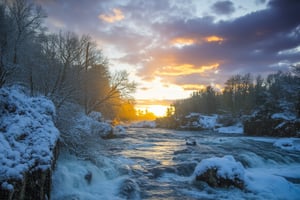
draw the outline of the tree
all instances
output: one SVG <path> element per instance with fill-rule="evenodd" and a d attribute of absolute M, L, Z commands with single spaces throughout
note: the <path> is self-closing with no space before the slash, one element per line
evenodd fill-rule
<path fill-rule="evenodd" d="M 81 85 L 81 73 L 84 68 L 84 56 L 85 46 L 87 42 L 87 37 L 83 35 L 80 39 L 76 34 L 70 32 L 64 33 L 60 32 L 59 34 L 54 34 L 46 35 L 42 36 L 41 41 L 41 48 L 43 59 L 41 64 L 44 72 L 39 76 L 39 88 L 44 94 L 52 99 L 58 108 L 68 99 L 78 99 L 80 89 Z"/>
<path fill-rule="evenodd" d="M 239 75 L 235 75 L 230 78 L 225 82 L 225 86 L 223 94 L 223 101 L 225 105 L 225 107 L 235 114 L 238 114 L 243 111 L 248 111 L 252 108 L 250 99 L 251 93 L 252 91 L 253 93 L 253 87 L 252 78 L 250 74 L 248 73 L 243 76 Z"/>
<path fill-rule="evenodd" d="M 30 2 L 26 0 L 12 0 L 9 4 L 9 9 L 13 22 L 13 26 L 15 27 L 13 37 L 13 63 L 16 64 L 18 63 L 18 54 L 19 49 L 24 41 L 29 38 L 36 34 L 37 32 L 41 31 L 42 26 L 42 22 L 46 15 L 40 6 L 36 6 L 32 3 L 28 3 Z"/>
<path fill-rule="evenodd" d="M 6 5 L 2 3 L 0 3 L 0 28 L 1 26 L 0 33 L 0 88 L 3 86 L 6 81 L 6 79 L 8 72 L 5 66 L 4 61 L 4 57 L 6 53 L 7 55 L 8 41 L 9 29 L 10 29 L 8 25 L 9 23 L 8 15 L 7 14 L 6 9 Z"/>
<path fill-rule="evenodd" d="M 111 101 L 115 104 L 117 100 L 124 99 L 130 99 L 132 98 L 131 94 L 135 92 L 136 87 L 136 83 L 130 81 L 128 72 L 124 71 L 118 71 L 113 74 L 110 78 L 110 85 L 108 90 L 103 94 L 91 103 L 91 104 L 88 110 L 88 113 L 105 103 Z"/>

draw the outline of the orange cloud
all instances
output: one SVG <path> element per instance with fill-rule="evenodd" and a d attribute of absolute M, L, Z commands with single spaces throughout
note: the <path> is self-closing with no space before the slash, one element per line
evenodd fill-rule
<path fill-rule="evenodd" d="M 175 38 L 171 40 L 171 43 L 173 46 L 180 47 L 191 45 L 195 43 L 195 40 L 190 38 Z"/>
<path fill-rule="evenodd" d="M 213 87 L 217 90 L 215 91 L 223 92 L 224 88 L 221 84 L 214 84 Z"/>
<path fill-rule="evenodd" d="M 219 66 L 218 62 L 217 64 L 212 64 L 214 65 L 195 67 L 194 65 L 188 64 L 180 65 L 166 66 L 162 68 L 159 72 L 157 70 L 156 74 L 158 75 L 167 76 L 173 76 L 186 75 L 198 73 L 203 73 L 210 70 L 214 70 L 218 68 Z"/>
<path fill-rule="evenodd" d="M 206 85 L 194 84 L 186 84 L 182 85 L 179 85 L 185 90 L 201 90 L 206 88 L 207 86 Z"/>
<path fill-rule="evenodd" d="M 222 43 L 220 42 L 224 41 L 224 38 L 213 35 L 211 36 L 206 37 L 203 39 L 207 42 L 217 42 Z"/>
<path fill-rule="evenodd" d="M 125 18 L 124 17 L 124 16 L 121 10 L 120 9 L 116 9 L 116 8 L 112 10 L 113 12 L 113 14 L 107 14 L 109 15 L 103 14 L 102 14 L 97 17 L 103 21 L 110 23 L 115 23 L 113 22 L 119 21 Z"/>

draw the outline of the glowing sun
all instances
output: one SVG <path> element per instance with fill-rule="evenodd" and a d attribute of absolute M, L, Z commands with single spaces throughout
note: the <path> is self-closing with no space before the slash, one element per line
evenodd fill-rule
<path fill-rule="evenodd" d="M 148 111 L 154 113 L 154 115 L 158 117 L 162 117 L 166 115 L 167 107 L 169 106 L 159 105 L 150 105 L 146 108 L 148 108 Z"/>

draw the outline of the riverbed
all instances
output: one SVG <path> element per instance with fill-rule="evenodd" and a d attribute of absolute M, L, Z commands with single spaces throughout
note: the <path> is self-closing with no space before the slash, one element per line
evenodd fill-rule
<path fill-rule="evenodd" d="M 300 199 L 300 151 L 291 149 L 283 149 L 273 145 L 278 138 L 249 137 L 239 134 L 222 134 L 209 131 L 179 131 L 160 129 L 128 128 L 124 137 L 107 140 L 91 140 L 86 142 L 86 149 L 82 150 L 79 155 L 73 155 L 65 151 L 59 157 L 56 169 L 53 174 L 53 186 L 51 197 L 56 200 L 65 199 L 85 199 L 90 200 L 97 199 L 165 199 L 169 200 L 182 199 L 190 200 L 195 199 Z M 193 173 L 195 168 L 200 161 L 207 158 L 220 157 L 231 155 L 244 166 L 247 182 L 244 191 L 234 187 L 224 188 L 213 188 L 203 182 L 194 181 Z M 300 143 L 300 139 L 294 139 L 294 143 Z"/>

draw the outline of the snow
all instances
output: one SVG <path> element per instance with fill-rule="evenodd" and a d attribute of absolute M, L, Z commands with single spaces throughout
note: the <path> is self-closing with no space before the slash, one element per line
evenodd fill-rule
<path fill-rule="evenodd" d="M 4 181 L 6 180 L 13 179 L 22 179 L 24 172 L 30 169 L 39 169 L 44 170 L 50 167 L 53 156 L 52 150 L 54 148 L 59 136 L 59 132 L 54 125 L 53 120 L 55 113 L 55 108 L 52 102 L 44 97 L 28 97 L 24 89 L 14 86 L 0 89 L 0 108 L 1 112 L 0 121 L 0 179 L 1 187 L 8 189 L 12 189 L 12 185 Z"/>
<path fill-rule="evenodd" d="M 156 125 L 155 121 L 139 121 L 141 122 L 137 122 L 130 124 L 130 126 L 128 127 L 135 128 L 155 128 L 156 126 Z"/>
<path fill-rule="evenodd" d="M 88 114 L 88 116 L 96 121 L 100 121 L 99 122 L 103 121 L 103 118 L 102 113 L 94 111 L 92 111 L 92 112 Z"/>
<path fill-rule="evenodd" d="M 241 163 L 236 161 L 233 156 L 229 155 L 227 155 L 223 157 L 214 157 L 201 160 L 201 161 L 196 167 L 193 174 L 194 177 L 206 172 L 208 169 L 215 168 L 217 169 L 217 175 L 220 177 L 233 180 L 238 177 L 240 180 L 244 180 L 245 173 L 245 169 Z"/>
<path fill-rule="evenodd" d="M 296 118 L 296 117 L 293 113 L 287 112 L 283 112 L 285 113 L 276 113 L 271 116 L 272 119 L 278 119 L 289 120 L 287 121 L 291 120 L 295 120 Z"/>
<path fill-rule="evenodd" d="M 278 147 L 285 150 L 293 150 L 300 151 L 300 139 L 294 138 L 283 138 L 276 140 L 273 145 L 273 146 Z"/>
<path fill-rule="evenodd" d="M 209 129 L 211 129 L 215 127 L 217 122 L 218 115 L 206 116 L 208 115 L 200 115 L 199 118 L 199 124 L 200 124 L 202 128 Z"/>
<path fill-rule="evenodd" d="M 214 130 L 220 133 L 236 134 L 242 134 L 244 133 L 243 126 L 243 125 L 239 123 L 240 124 L 237 124 L 233 126 L 223 127 L 217 128 Z"/>
<path fill-rule="evenodd" d="M 208 129 L 212 129 L 217 125 L 217 121 L 218 115 L 205 115 L 198 113 L 191 113 L 188 115 L 184 117 L 187 119 L 187 123 L 184 125 L 180 127 L 182 128 L 195 128 Z"/>
<path fill-rule="evenodd" d="M 273 163 L 258 165 L 261 167 L 244 168 L 242 164 L 234 159 L 233 155 L 227 155 L 223 157 L 214 157 L 202 160 L 197 166 L 194 171 L 193 175 L 191 176 L 191 180 L 195 180 L 195 176 L 196 176 L 204 172 L 208 169 L 213 167 L 217 168 L 217 174 L 221 177 L 225 178 L 234 179 L 234 177 L 237 177 L 245 182 L 245 186 L 247 191 L 253 193 L 253 199 L 299 199 L 300 189 L 299 184 L 293 184 L 286 179 L 290 178 L 295 179 L 300 179 L 300 164 L 287 164 L 277 165 Z M 176 176 L 173 176 L 172 181 L 182 181 L 181 178 L 176 178 Z M 229 191 L 227 191 L 230 196 L 235 193 L 234 189 Z M 245 194 L 237 194 L 237 197 L 241 198 Z M 220 192 L 225 192 L 223 190 Z"/>
<path fill-rule="evenodd" d="M 126 135 L 126 130 L 125 126 L 119 125 L 118 125 L 114 127 L 113 130 L 113 134 L 117 136 Z"/>
<path fill-rule="evenodd" d="M 77 119 L 76 124 L 73 128 L 73 134 L 82 134 L 94 136 L 98 135 L 99 136 L 105 136 L 111 132 L 112 132 L 112 128 L 110 124 L 104 122 L 100 122 L 91 117 L 88 116 L 83 113 L 79 113 Z"/>

